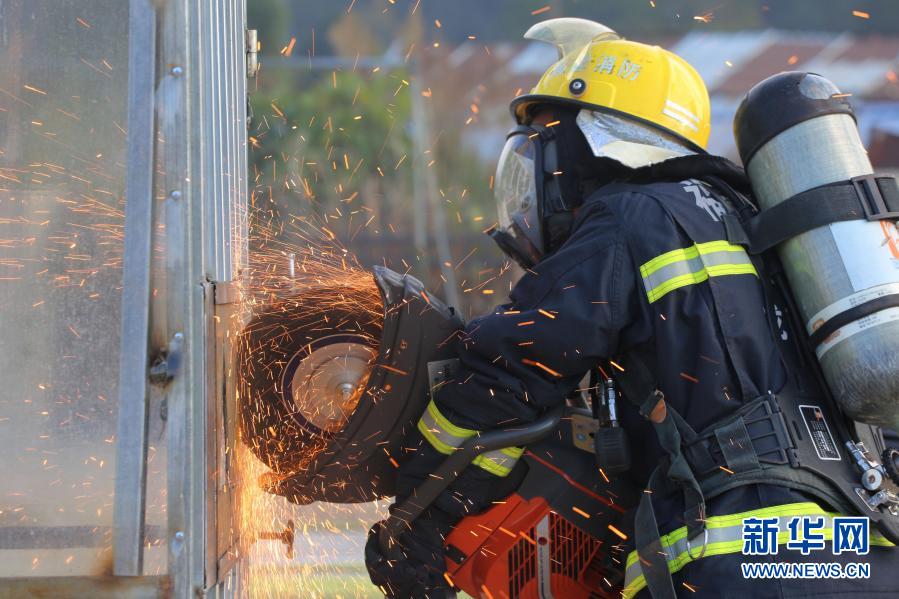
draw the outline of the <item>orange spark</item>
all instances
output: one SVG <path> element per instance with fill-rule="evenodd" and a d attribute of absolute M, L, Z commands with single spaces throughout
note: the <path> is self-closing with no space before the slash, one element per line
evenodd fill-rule
<path fill-rule="evenodd" d="M 680 375 L 684 379 L 694 383 L 698 383 L 699 379 L 685 373 L 681 372 Z"/>
<path fill-rule="evenodd" d="M 561 374 L 546 366 L 539 362 L 526 359 L 522 359 L 522 363 L 529 365 L 535 366 L 543 370 L 549 374 L 556 377 L 561 378 L 562 376 Z"/>
<path fill-rule="evenodd" d="M 280 53 L 285 56 L 290 56 L 292 53 L 296 43 L 296 37 L 291 37 L 289 43 L 282 49 Z"/>

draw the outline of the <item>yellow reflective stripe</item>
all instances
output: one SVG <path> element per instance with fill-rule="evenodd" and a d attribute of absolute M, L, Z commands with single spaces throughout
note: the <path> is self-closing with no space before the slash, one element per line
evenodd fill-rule
<path fill-rule="evenodd" d="M 734 514 L 708 517 L 706 521 L 707 528 L 711 530 L 733 529 L 734 540 L 707 543 L 704 557 L 742 552 L 743 547 L 742 530 L 742 522 L 744 518 L 789 518 L 797 516 L 823 516 L 831 520 L 842 514 L 825 511 L 815 502 L 801 502 L 748 511 Z M 631 551 L 628 556 L 625 568 L 626 572 L 640 566 L 641 573 L 628 583 L 622 591 L 624 598 L 632 597 L 646 586 L 637 551 Z M 661 537 L 661 545 L 668 550 L 687 538 L 687 527 L 683 526 Z M 683 568 L 687 563 L 694 561 L 686 550 L 672 557 L 668 556 L 668 568 L 672 574 Z M 882 546 L 894 546 L 894 544 L 872 529 L 869 540 L 871 545 Z M 777 539 L 778 545 L 786 544 L 789 539 L 789 530 L 780 530 Z M 826 527 L 821 531 L 826 541 L 832 540 L 832 527 Z M 701 549 L 695 545 L 693 553 L 698 553 Z"/>
<path fill-rule="evenodd" d="M 511 471 L 517 458 L 510 458 L 494 455 L 501 452 L 488 452 L 478 456 L 472 463 L 490 473 L 500 477 L 507 476 Z M 507 462 L 512 465 L 506 465 Z"/>
<path fill-rule="evenodd" d="M 519 459 L 524 452 L 524 448 L 516 447 L 510 447 L 508 448 L 504 448 L 499 451 L 504 454 L 514 459 Z"/>
<path fill-rule="evenodd" d="M 441 453 L 448 455 L 453 453 L 456 449 L 456 447 L 447 444 L 440 440 L 428 426 L 420 419 L 416 427 L 435 449 Z"/>
<path fill-rule="evenodd" d="M 684 286 L 696 284 L 706 281 L 709 277 L 746 274 L 758 275 L 744 249 L 725 240 L 719 240 L 696 244 L 691 247 L 673 250 L 656 257 L 640 266 L 640 272 L 649 302 L 653 303 L 668 293 Z"/>
<path fill-rule="evenodd" d="M 457 437 L 468 438 L 477 434 L 479 431 L 459 427 L 450 422 L 442 413 L 440 413 L 434 401 L 432 399 L 428 405 L 427 409 L 436 422 L 439 427 L 452 435 Z"/>
<path fill-rule="evenodd" d="M 428 442 L 439 452 L 446 455 L 450 455 L 469 438 L 478 434 L 478 431 L 463 428 L 455 425 L 440 412 L 432 399 L 418 422 L 417 427 L 419 431 Z M 483 453 L 475 458 L 472 463 L 497 476 L 506 476 L 524 452 L 524 448 L 516 447 L 509 447 L 498 450 Z"/>
<path fill-rule="evenodd" d="M 716 276 L 742 274 L 757 274 L 757 271 L 751 263 L 749 264 L 727 264 L 706 266 L 705 269 L 709 274 L 711 276 Z"/>
<path fill-rule="evenodd" d="M 667 252 L 647 262 L 640 267 L 641 275 L 645 276 L 649 275 L 663 267 L 678 261 L 692 259 L 704 254 L 721 251 L 744 252 L 743 248 L 739 246 L 731 244 L 725 240 L 714 241 L 701 243 L 682 249 L 678 249 Z"/>

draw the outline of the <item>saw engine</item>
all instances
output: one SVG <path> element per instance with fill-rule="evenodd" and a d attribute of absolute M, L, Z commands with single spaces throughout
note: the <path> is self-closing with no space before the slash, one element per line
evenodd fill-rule
<path fill-rule="evenodd" d="M 249 321 L 237 363 L 243 383 L 240 409 L 241 439 L 272 471 L 260 482 L 270 492 L 302 505 L 316 501 L 354 503 L 392 496 L 401 443 L 425 409 L 433 388 L 452 380 L 455 357 L 452 342 L 463 323 L 454 310 L 427 293 L 417 279 L 376 266 L 373 286 L 358 293 L 363 300 L 323 308 L 321 298 L 341 291 L 329 287 L 286 298 Z M 514 493 L 485 512 L 462 519 L 446 539 L 447 575 L 456 587 L 475 597 L 489 599 L 602 598 L 619 596 L 624 557 L 624 515 L 626 507 L 636 505 L 637 491 L 621 480 L 609 480 L 597 469 L 589 427 L 591 412 L 585 407 L 570 406 L 556 410 L 528 428 L 487 432 L 457 450 L 415 494 L 418 503 L 409 500 L 395 512 L 407 515 L 404 521 L 391 516 L 380 542 L 388 543 L 442 491 L 475 456 L 493 447 L 526 445 L 523 480 Z M 379 295 L 382 306 L 371 307 Z"/>
<path fill-rule="evenodd" d="M 446 540 L 447 571 L 455 585 L 474 597 L 490 597 L 508 599 L 532 599 L 561 598 L 580 599 L 620 597 L 620 577 L 616 575 L 624 558 L 623 546 L 615 543 L 624 540 L 608 529 L 610 521 L 617 522 L 621 514 L 616 504 L 606 503 L 608 499 L 585 488 L 579 488 L 542 464 L 543 460 L 531 453 L 525 457 L 532 484 L 541 483 L 544 495 L 550 489 L 551 499 L 535 495 L 529 499 L 519 494 L 531 492 L 527 479 L 521 489 L 482 514 L 467 517 L 458 524 Z M 591 515 L 587 509 L 600 509 Z"/>

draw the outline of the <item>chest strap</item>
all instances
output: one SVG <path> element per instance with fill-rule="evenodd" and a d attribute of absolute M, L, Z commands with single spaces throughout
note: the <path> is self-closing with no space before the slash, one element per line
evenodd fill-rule
<path fill-rule="evenodd" d="M 666 553 L 652 503 L 652 495 L 658 493 L 665 496 L 678 489 L 682 492 L 685 506 L 684 519 L 687 531 L 686 544 L 693 558 L 698 560 L 705 552 L 707 538 L 705 501 L 701 487 L 681 448 L 696 444 L 699 440 L 698 435 L 678 413 L 665 403 L 664 396 L 660 391 L 651 370 L 632 352 L 619 360 L 626 375 L 615 377 L 626 399 L 637 406 L 641 414 L 648 418 L 662 405 L 665 411 L 663 420 L 653 423 L 658 440 L 666 456 L 650 475 L 647 491 L 642 494 L 635 516 L 635 537 L 637 553 L 644 567 L 643 571 L 646 583 L 653 597 L 657 599 L 674 599 L 676 595 L 667 562 Z M 691 543 L 702 536 L 702 547 L 694 556 Z"/>

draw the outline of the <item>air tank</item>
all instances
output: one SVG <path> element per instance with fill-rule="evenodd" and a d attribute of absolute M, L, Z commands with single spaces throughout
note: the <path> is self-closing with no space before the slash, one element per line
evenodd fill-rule
<path fill-rule="evenodd" d="M 812 73 L 788 72 L 769 77 L 752 88 L 740 104 L 734 122 L 736 142 L 755 195 L 763 211 L 809 189 L 873 173 L 849 100 L 830 80 Z M 792 238 L 779 245 L 777 250 L 808 334 L 847 309 L 877 298 L 899 293 L 899 234 L 893 221 L 867 221 L 862 213 L 861 219 L 827 224 Z M 856 421 L 896 428 L 899 424 L 899 307 L 889 307 L 843 325 L 814 348 L 831 391 L 845 413 Z"/>

